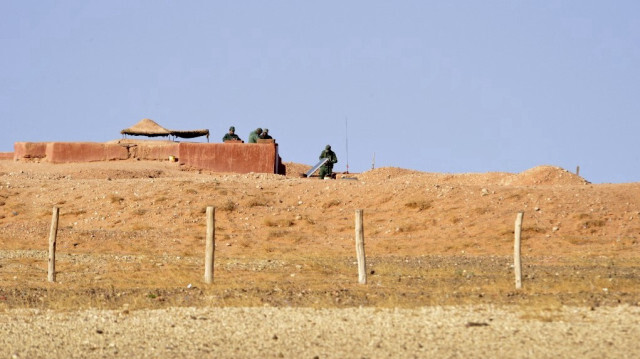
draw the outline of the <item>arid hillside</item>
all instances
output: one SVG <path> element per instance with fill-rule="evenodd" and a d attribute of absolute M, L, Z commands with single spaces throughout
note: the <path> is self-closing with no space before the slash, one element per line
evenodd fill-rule
<path fill-rule="evenodd" d="M 560 168 L 542 165 L 520 173 L 439 174 L 386 167 L 358 174 L 339 174 L 334 181 L 299 177 L 310 166 L 288 163 L 288 175 L 210 173 L 181 167 L 177 163 L 129 161 L 57 165 L 0 160 L 0 333 L 0 355 L 7 357 L 267 357 L 559 357 L 635 357 L 639 349 L 637 340 L 640 299 L 640 183 L 594 185 Z M 215 206 L 215 267 L 213 284 L 203 283 L 207 206 Z M 367 283 L 358 283 L 355 243 L 355 210 L 363 209 Z M 56 283 L 47 282 L 48 241 L 53 206 L 60 208 L 56 257 Z M 517 212 L 524 211 L 522 238 L 522 289 L 515 289 L 513 261 L 514 226 Z"/>
<path fill-rule="evenodd" d="M 237 304 L 277 303 L 328 305 L 421 305 L 431 303 L 477 301 L 514 301 L 513 294 L 551 297 L 562 291 L 573 302 L 592 304 L 609 301 L 619 284 L 620 295 L 612 302 L 638 303 L 640 215 L 640 183 L 594 185 L 559 167 L 541 166 L 519 173 L 479 173 L 457 174 L 426 173 L 396 168 L 381 168 L 357 174 L 339 174 L 334 181 L 299 177 L 309 166 L 288 162 L 288 175 L 211 173 L 187 168 L 168 162 L 125 161 L 58 165 L 0 161 L 0 243 L 2 247 L 0 283 L 8 295 L 5 305 L 34 305 L 17 288 L 46 288 L 46 252 L 53 205 L 60 208 L 57 279 L 80 290 L 172 290 L 202 283 L 206 206 L 215 206 L 216 284 L 207 288 L 220 297 L 242 298 Z M 369 281 L 367 294 L 357 283 L 354 242 L 354 212 L 364 209 L 364 227 Z M 512 260 L 515 217 L 524 210 L 522 245 L 525 291 L 513 292 Z M 320 299 L 309 293 L 323 293 Z M 54 289 L 70 288 L 58 285 Z"/>

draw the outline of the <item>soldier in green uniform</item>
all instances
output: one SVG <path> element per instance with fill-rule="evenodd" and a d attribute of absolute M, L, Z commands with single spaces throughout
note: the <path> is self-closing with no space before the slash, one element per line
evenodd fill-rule
<path fill-rule="evenodd" d="M 269 130 L 266 128 L 265 128 L 260 136 L 261 139 L 272 139 L 272 136 L 269 135 Z"/>
<path fill-rule="evenodd" d="M 239 136 L 236 134 L 235 133 L 235 128 L 236 127 L 232 126 L 229 128 L 229 132 L 224 135 L 222 139 L 223 143 L 224 142 L 228 140 L 241 140 Z"/>
<path fill-rule="evenodd" d="M 331 150 L 331 146 L 327 145 L 319 157 L 319 159 L 328 158 L 328 160 L 320 169 L 319 173 L 320 179 L 324 179 L 326 176 L 331 177 L 332 173 L 333 165 L 338 162 L 336 154 Z"/>
<path fill-rule="evenodd" d="M 255 131 L 251 132 L 249 136 L 248 143 L 257 143 L 257 141 L 262 133 L 262 129 L 261 128 L 257 128 Z"/>

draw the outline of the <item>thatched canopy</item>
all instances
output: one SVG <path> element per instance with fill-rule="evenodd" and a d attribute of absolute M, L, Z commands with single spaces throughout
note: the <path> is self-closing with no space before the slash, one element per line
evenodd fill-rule
<path fill-rule="evenodd" d="M 203 136 L 209 137 L 209 129 L 191 130 L 170 130 L 163 127 L 151 119 L 145 118 L 140 121 L 132 127 L 122 130 L 121 134 L 125 135 L 142 136 L 152 137 L 163 136 L 173 136 L 183 138 L 193 138 Z"/>
<path fill-rule="evenodd" d="M 140 121 L 132 127 L 122 130 L 121 134 L 125 135 L 142 136 L 154 137 L 161 136 L 169 136 L 171 133 L 171 131 L 161 126 L 157 123 L 151 119 L 145 118 Z"/>
<path fill-rule="evenodd" d="M 209 130 L 207 129 L 203 129 L 199 130 L 190 130 L 186 131 L 176 130 L 171 130 L 171 135 L 182 138 L 193 138 L 203 136 L 209 137 Z"/>

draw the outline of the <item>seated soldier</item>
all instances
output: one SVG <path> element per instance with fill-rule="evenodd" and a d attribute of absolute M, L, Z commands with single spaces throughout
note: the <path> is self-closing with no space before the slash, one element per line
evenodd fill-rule
<path fill-rule="evenodd" d="M 266 128 L 265 128 L 260 136 L 261 139 L 272 139 L 272 136 L 269 135 L 269 130 Z"/>
<path fill-rule="evenodd" d="M 240 137 L 236 134 L 235 133 L 235 128 L 236 127 L 232 126 L 229 128 L 229 132 L 223 136 L 222 141 L 225 142 L 231 140 L 236 140 L 241 141 Z"/>

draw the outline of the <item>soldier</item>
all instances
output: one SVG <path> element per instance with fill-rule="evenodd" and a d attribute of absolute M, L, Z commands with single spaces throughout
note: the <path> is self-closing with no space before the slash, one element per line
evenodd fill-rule
<path fill-rule="evenodd" d="M 255 131 L 251 132 L 249 136 L 248 143 L 257 143 L 257 139 L 259 139 L 261 134 L 262 134 L 262 130 L 261 128 L 257 128 Z"/>
<path fill-rule="evenodd" d="M 333 164 L 338 162 L 336 154 L 331 149 L 331 145 L 326 145 L 325 150 L 324 149 L 318 159 L 328 158 L 328 160 L 325 164 L 321 166 L 319 175 L 321 180 L 327 177 L 331 177 L 332 175 Z"/>
<path fill-rule="evenodd" d="M 222 141 L 224 142 L 228 140 L 239 140 L 241 141 L 240 137 L 236 134 L 235 133 L 235 128 L 236 127 L 232 126 L 229 128 L 229 132 L 223 136 Z"/>
<path fill-rule="evenodd" d="M 271 137 L 268 132 L 270 131 L 266 128 L 265 128 L 260 136 L 261 139 L 272 139 L 272 135 Z"/>

